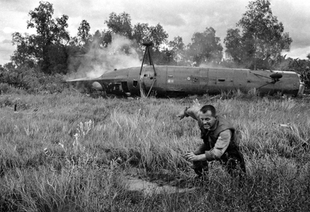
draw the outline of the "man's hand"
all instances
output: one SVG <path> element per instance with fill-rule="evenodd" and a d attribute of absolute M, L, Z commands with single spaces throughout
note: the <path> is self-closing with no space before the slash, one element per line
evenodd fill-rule
<path fill-rule="evenodd" d="M 177 116 L 181 121 L 185 116 L 184 112 L 182 112 L 184 111 L 180 112 Z"/>
<path fill-rule="evenodd" d="M 194 101 L 193 99 L 193 106 L 196 107 L 200 107 L 201 105 L 198 100 L 199 99 L 195 99 Z"/>
<path fill-rule="evenodd" d="M 187 107 L 177 115 L 178 119 L 179 117 L 181 121 L 185 116 L 186 118 L 186 110 L 189 108 Z"/>
<path fill-rule="evenodd" d="M 185 159 L 191 162 L 198 161 L 202 161 L 206 159 L 204 154 L 196 155 L 192 152 L 188 152 L 190 153 L 186 153 L 184 157 L 185 157 Z"/>
<path fill-rule="evenodd" d="M 198 100 L 199 99 L 195 99 L 194 101 L 193 99 L 193 105 L 191 106 L 191 110 L 198 111 L 200 110 L 201 106 L 201 105 Z"/>

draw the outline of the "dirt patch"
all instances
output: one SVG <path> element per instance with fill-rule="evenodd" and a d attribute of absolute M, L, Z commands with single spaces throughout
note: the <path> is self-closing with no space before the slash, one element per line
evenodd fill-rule
<path fill-rule="evenodd" d="M 147 181 L 140 179 L 132 177 L 127 177 L 125 180 L 125 184 L 128 191 L 135 191 L 142 192 L 144 195 L 149 196 L 161 194 L 168 194 L 183 193 L 192 192 L 198 189 L 198 187 L 185 188 L 181 188 L 176 186 L 166 185 L 160 185 L 156 183 Z"/>

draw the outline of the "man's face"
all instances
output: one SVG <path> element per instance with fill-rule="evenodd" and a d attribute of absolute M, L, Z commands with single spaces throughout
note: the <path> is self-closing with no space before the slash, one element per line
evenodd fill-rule
<path fill-rule="evenodd" d="M 217 118 L 213 117 L 211 111 L 207 111 L 206 113 L 200 113 L 200 115 L 199 116 L 202 122 L 203 126 L 204 129 L 209 130 L 215 125 L 216 119 Z"/>

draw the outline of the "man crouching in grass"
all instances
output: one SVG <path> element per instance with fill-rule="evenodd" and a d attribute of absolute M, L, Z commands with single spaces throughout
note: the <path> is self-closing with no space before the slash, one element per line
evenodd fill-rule
<path fill-rule="evenodd" d="M 197 100 L 193 106 L 182 111 L 178 116 L 181 120 L 185 117 L 191 117 L 198 121 L 198 124 L 201 131 L 201 138 L 203 139 L 203 143 L 201 145 L 196 151 L 185 154 L 185 158 L 193 163 L 193 168 L 198 177 L 202 176 L 208 172 L 208 161 L 219 160 L 226 169 L 231 176 L 235 177 L 239 176 L 242 177 L 246 172 L 245 164 L 243 156 L 239 149 L 238 142 L 238 137 L 235 128 L 226 120 L 222 117 L 216 115 L 216 109 L 211 105 L 205 105 L 201 107 Z"/>

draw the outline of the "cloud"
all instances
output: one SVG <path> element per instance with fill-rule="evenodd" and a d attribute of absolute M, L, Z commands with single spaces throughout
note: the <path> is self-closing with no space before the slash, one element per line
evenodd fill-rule
<path fill-rule="evenodd" d="M 287 54 L 288 57 L 303 59 L 307 59 L 307 56 L 310 52 L 310 46 L 304 46 L 306 47 L 299 48 L 295 48 L 293 49 L 289 52 L 284 52 L 283 55 Z"/>
<path fill-rule="evenodd" d="M 7 39 L 5 39 L 0 43 L 7 44 L 12 44 L 12 41 Z"/>
<path fill-rule="evenodd" d="M 16 32 L 16 30 L 10 27 L 4 27 L 2 31 L 7 34 L 12 34 L 10 33 Z"/>
<path fill-rule="evenodd" d="M 15 48 L 16 47 L 12 46 L 11 41 L 7 40 L 3 40 L 5 41 L 0 42 L 0 64 L 3 65 L 9 62 L 10 58 L 10 57 L 15 49 Z"/>
<path fill-rule="evenodd" d="M 309 36 L 310 34 L 310 15 L 309 11 L 310 5 L 310 1 L 299 1 L 277 0 L 272 0 L 271 4 L 274 15 L 277 16 L 279 21 L 283 23 L 285 32 L 288 32 L 293 41 L 291 45 L 291 49 L 304 49 L 310 46 Z"/>
<path fill-rule="evenodd" d="M 28 12 L 27 9 L 30 6 L 31 2 L 26 0 L 27 1 L 19 0 L 1 0 L 0 5 L 2 10 L 0 11 L 5 11 L 22 12 Z"/>

